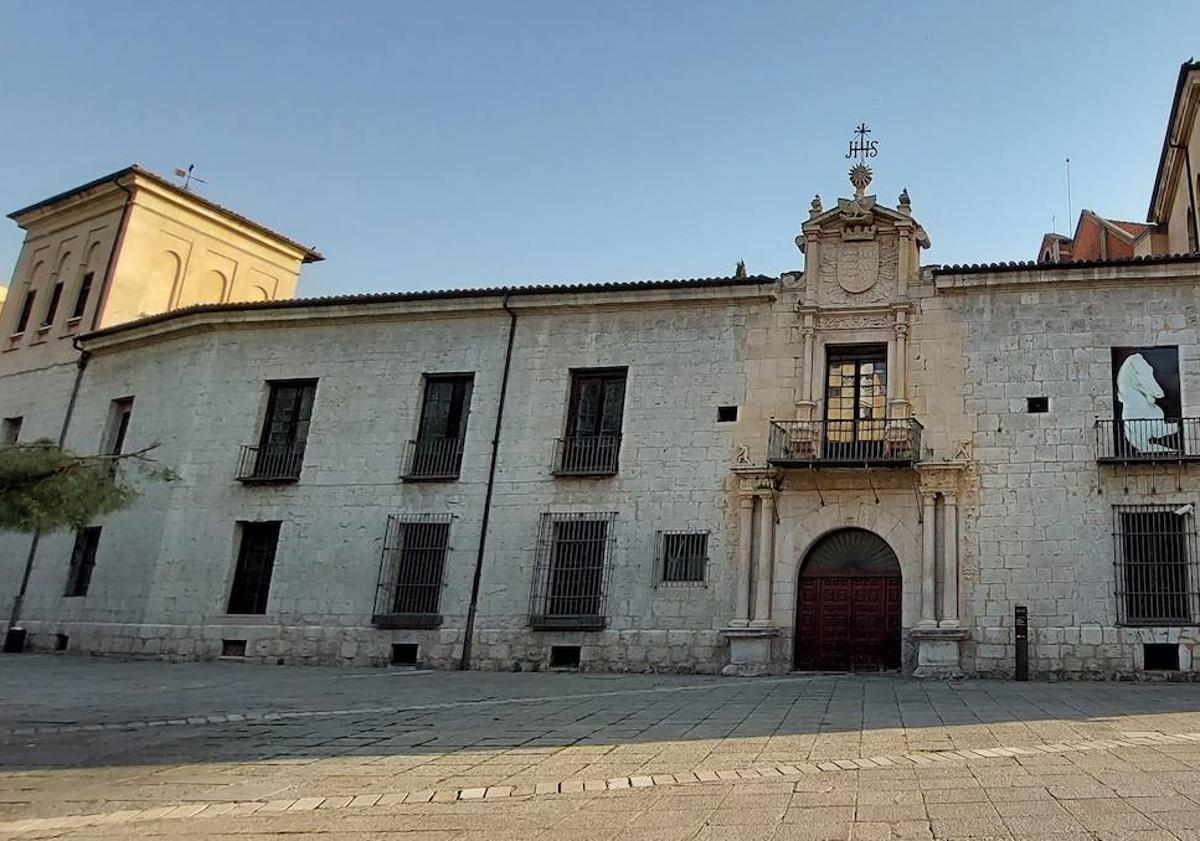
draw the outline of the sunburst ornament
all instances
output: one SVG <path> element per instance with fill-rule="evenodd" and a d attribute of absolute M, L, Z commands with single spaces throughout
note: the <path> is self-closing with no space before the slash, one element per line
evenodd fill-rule
<path fill-rule="evenodd" d="M 864 196 L 866 188 L 871 184 L 873 177 L 872 169 L 866 164 L 859 162 L 854 165 L 849 171 L 849 179 L 855 190 L 855 197 L 860 198 Z"/>

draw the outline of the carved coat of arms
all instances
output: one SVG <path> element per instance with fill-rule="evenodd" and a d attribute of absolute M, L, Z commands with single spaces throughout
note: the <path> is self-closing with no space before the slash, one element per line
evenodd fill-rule
<path fill-rule="evenodd" d="M 837 280 L 840 287 L 848 293 L 855 294 L 864 292 L 872 288 L 878 280 L 879 270 L 879 245 L 877 241 L 855 243 L 846 243 L 842 245 L 841 252 L 837 261 Z"/>

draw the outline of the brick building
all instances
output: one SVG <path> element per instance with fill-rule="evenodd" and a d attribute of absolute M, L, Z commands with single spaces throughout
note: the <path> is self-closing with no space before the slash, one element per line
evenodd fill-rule
<path fill-rule="evenodd" d="M 27 365 L 25 294 L 9 295 L 0 326 L 15 336 L 0 376 L 0 407 L 8 440 L 55 439 L 80 452 L 160 444 L 158 458 L 178 473 L 177 481 L 147 486 L 140 501 L 76 534 L 0 535 L 0 604 L 18 603 L 16 622 L 33 648 L 172 658 L 243 657 L 263 661 L 538 669 L 552 666 L 745 674 L 803 669 L 896 668 L 922 676 L 1011 674 L 1016 607 L 1027 610 L 1033 674 L 1115 676 L 1161 669 L 1192 674 L 1200 607 L 1194 504 L 1200 496 L 1200 341 L 1194 316 L 1200 284 L 1200 256 L 1173 253 L 1169 244 L 1186 240 L 1186 157 L 1165 151 L 1142 255 L 990 266 L 920 266 L 929 241 L 905 192 L 890 206 L 869 193 L 870 170 L 852 170 L 853 195 L 827 208 L 816 198 L 796 240 L 806 267 L 782 276 L 245 301 L 223 297 L 189 305 L 164 291 L 160 310 L 74 332 L 52 318 L 43 339 L 63 355 Z M 1168 133 L 1173 143 L 1194 143 L 1200 66 L 1184 64 Z M 315 253 L 254 225 L 296 263 Z M 200 262 L 232 246 L 213 240 L 194 251 Z M 32 263 L 23 252 L 13 288 L 20 288 Z"/>

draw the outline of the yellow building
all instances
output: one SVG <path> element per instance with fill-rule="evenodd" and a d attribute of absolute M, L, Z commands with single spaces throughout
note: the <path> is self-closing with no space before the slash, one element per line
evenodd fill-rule
<path fill-rule="evenodd" d="M 1190 60 L 1181 66 L 1154 184 L 1147 221 L 1156 227 L 1139 247 L 1137 253 L 1143 255 L 1195 253 L 1200 251 L 1200 140 L 1200 62 Z"/>
<path fill-rule="evenodd" d="M 320 253 L 184 189 L 135 164 L 9 214 L 26 234 L 0 318 L 0 371 L 18 370 L 66 361 L 75 355 L 71 339 L 78 334 L 174 309 L 200 304 L 280 300 L 293 297 L 301 264 L 322 260 Z"/>

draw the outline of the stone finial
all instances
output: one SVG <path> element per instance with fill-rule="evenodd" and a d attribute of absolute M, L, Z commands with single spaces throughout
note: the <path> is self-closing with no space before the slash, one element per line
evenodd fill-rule
<path fill-rule="evenodd" d="M 815 217 L 823 212 L 822 202 L 819 194 L 815 195 L 810 204 L 810 217 Z"/>
<path fill-rule="evenodd" d="M 907 215 L 911 213 L 911 201 L 906 188 L 904 188 L 900 194 L 898 199 L 899 211 Z"/>
<path fill-rule="evenodd" d="M 850 181 L 855 188 L 855 197 L 860 198 L 865 195 L 865 191 L 872 181 L 873 175 L 871 168 L 861 162 L 854 165 L 849 172 L 849 177 Z"/>

